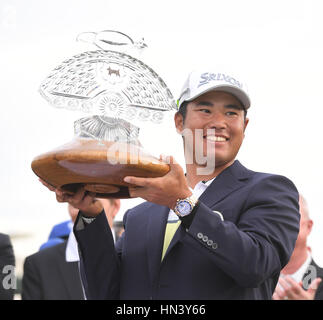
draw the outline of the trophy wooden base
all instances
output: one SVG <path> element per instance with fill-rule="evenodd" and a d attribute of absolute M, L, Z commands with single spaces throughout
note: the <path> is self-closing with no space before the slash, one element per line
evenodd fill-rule
<path fill-rule="evenodd" d="M 56 188 L 60 188 L 73 194 L 80 186 L 84 186 L 87 191 L 94 192 L 98 198 L 130 198 L 128 187 L 131 185 L 123 181 L 124 176 L 149 177 L 159 177 L 165 175 L 169 170 L 169 166 L 148 154 L 143 152 L 142 148 L 131 144 L 78 138 L 50 152 L 40 155 L 33 160 L 31 166 L 35 174 L 43 180 Z"/>

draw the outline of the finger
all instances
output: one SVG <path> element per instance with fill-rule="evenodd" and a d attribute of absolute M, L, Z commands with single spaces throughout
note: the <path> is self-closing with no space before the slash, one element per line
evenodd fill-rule
<path fill-rule="evenodd" d="M 317 289 L 322 280 L 321 278 L 316 278 L 311 284 L 308 290 L 310 292 L 315 292 Z"/>
<path fill-rule="evenodd" d="M 55 187 L 54 187 L 51 185 L 47 183 L 43 180 L 40 178 L 39 177 L 39 181 L 46 187 L 51 191 L 55 191 Z"/>
<path fill-rule="evenodd" d="M 184 174 L 184 173 L 181 165 L 175 160 L 173 156 L 170 156 L 170 160 L 169 164 L 171 171 L 171 172 L 175 172 L 175 171 L 179 173 L 180 172 L 182 172 L 183 176 Z"/>
<path fill-rule="evenodd" d="M 272 296 L 272 300 L 279 300 L 278 296 L 275 292 Z"/>
<path fill-rule="evenodd" d="M 278 284 L 275 290 L 275 292 L 279 298 L 280 300 L 284 299 L 284 298 L 286 295 L 285 290 Z"/>
<path fill-rule="evenodd" d="M 304 297 L 305 290 L 303 290 L 303 289 L 299 283 L 295 281 L 292 277 L 288 276 L 287 276 L 283 278 L 285 279 L 284 280 L 289 287 L 289 288 L 285 290 L 287 296 L 289 300 L 302 300 Z"/>
<path fill-rule="evenodd" d="M 275 291 L 272 297 L 272 300 L 282 300 L 282 299 Z"/>
<path fill-rule="evenodd" d="M 163 162 L 167 164 L 170 164 L 170 156 L 163 154 L 161 154 L 159 159 L 162 163 Z"/>
<path fill-rule="evenodd" d="M 289 276 L 285 277 L 286 282 L 290 285 L 290 286 L 289 290 L 294 294 L 299 295 L 303 289 L 301 287 L 294 279 Z"/>
<path fill-rule="evenodd" d="M 57 188 L 53 191 L 55 191 L 57 200 L 60 202 L 73 202 L 73 198 L 75 195 L 75 193 L 72 193 L 68 191 L 64 190 L 60 188 Z"/>
<path fill-rule="evenodd" d="M 167 163 L 169 163 L 171 167 L 175 165 L 179 165 L 178 164 L 174 157 L 170 155 L 169 157 L 168 155 L 169 162 Z"/>
<path fill-rule="evenodd" d="M 291 295 L 291 287 L 287 281 L 286 282 L 285 277 L 280 277 L 279 280 L 279 284 L 280 284 L 282 289 L 284 292 L 282 298 L 282 299 L 286 300 L 284 299 L 293 299 L 293 297 Z"/>
<path fill-rule="evenodd" d="M 85 208 L 89 206 L 95 202 L 94 194 L 93 193 L 89 193 L 85 195 L 82 201 L 82 204 Z"/>
<path fill-rule="evenodd" d="M 55 189 L 55 192 L 57 196 L 62 197 L 66 194 L 60 189 Z"/>
<path fill-rule="evenodd" d="M 69 198 L 69 196 L 65 194 L 57 194 L 56 192 L 56 200 L 61 203 L 64 202 L 68 202 Z"/>
<path fill-rule="evenodd" d="M 129 190 L 129 194 L 131 198 L 142 197 L 143 197 L 146 192 L 146 189 L 143 187 L 129 187 L 128 190 Z"/>
<path fill-rule="evenodd" d="M 145 178 L 129 176 L 126 176 L 124 179 L 124 181 L 130 184 L 131 184 L 143 187 L 149 186 L 151 182 L 151 178 Z"/>
<path fill-rule="evenodd" d="M 279 280 L 279 284 L 281 285 L 284 290 L 289 290 L 290 286 L 286 280 L 285 281 L 285 277 L 280 277 Z"/>
<path fill-rule="evenodd" d="M 172 155 L 163 155 L 163 159 L 162 161 L 171 166 L 175 164 L 178 164 Z"/>
<path fill-rule="evenodd" d="M 85 196 L 85 189 L 82 187 L 81 186 L 71 198 L 74 203 L 78 203 L 82 201 Z"/>

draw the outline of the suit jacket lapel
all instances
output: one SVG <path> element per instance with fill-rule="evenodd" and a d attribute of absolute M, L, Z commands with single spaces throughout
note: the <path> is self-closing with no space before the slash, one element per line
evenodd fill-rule
<path fill-rule="evenodd" d="M 199 200 L 203 203 L 210 208 L 234 191 L 240 188 L 245 184 L 244 180 L 248 179 L 251 173 L 251 172 L 241 165 L 239 161 L 236 160 L 231 166 L 227 168 L 218 175 L 204 193 L 200 196 Z"/>
<path fill-rule="evenodd" d="M 247 179 L 251 172 L 241 165 L 239 161 L 235 161 L 232 165 L 224 170 L 212 183 L 201 196 L 199 199 L 201 201 L 210 208 L 216 203 L 223 199 L 232 192 L 238 189 L 244 185 L 243 180 Z M 170 244 L 164 257 L 163 262 L 166 259 L 168 254 L 177 243 L 186 233 L 185 229 L 181 225 L 177 230 Z"/>
<path fill-rule="evenodd" d="M 169 211 L 169 208 L 165 207 L 166 206 L 153 205 L 150 210 L 149 214 L 149 218 L 147 234 L 147 253 L 148 265 L 150 277 L 152 284 L 156 278 L 159 269 L 161 264 L 161 257 L 163 246 L 165 230 L 166 225 Z"/>

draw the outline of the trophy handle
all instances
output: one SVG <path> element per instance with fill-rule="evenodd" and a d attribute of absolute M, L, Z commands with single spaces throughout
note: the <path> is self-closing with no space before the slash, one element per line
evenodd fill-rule
<path fill-rule="evenodd" d="M 134 47 L 138 49 L 142 49 L 148 46 L 143 42 L 143 39 L 136 43 L 131 37 L 124 33 L 119 31 L 111 30 L 104 30 L 100 32 L 86 32 L 80 33 L 77 37 L 76 41 L 81 41 L 87 43 L 93 44 L 102 50 L 107 50 L 106 45 L 111 46 L 117 46 Z"/>

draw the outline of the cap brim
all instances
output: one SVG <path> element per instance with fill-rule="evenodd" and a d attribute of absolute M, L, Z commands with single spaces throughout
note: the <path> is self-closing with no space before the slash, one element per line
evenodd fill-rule
<path fill-rule="evenodd" d="M 229 93 L 236 97 L 239 100 L 246 110 L 250 108 L 251 102 L 249 96 L 242 90 L 234 86 L 226 85 L 219 85 L 217 86 L 211 86 L 202 91 L 199 92 L 188 99 L 184 99 L 180 102 L 179 106 L 180 105 L 185 101 L 191 101 L 204 94 L 211 91 L 221 91 Z"/>

